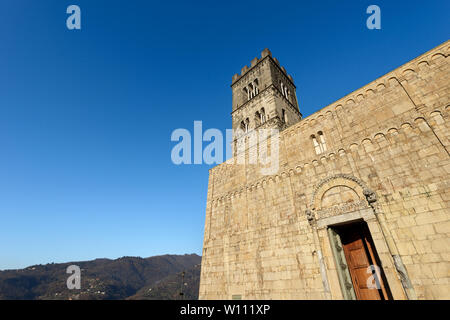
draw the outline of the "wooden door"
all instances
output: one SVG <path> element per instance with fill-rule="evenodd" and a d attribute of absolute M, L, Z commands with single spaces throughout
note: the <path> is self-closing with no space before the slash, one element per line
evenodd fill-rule
<path fill-rule="evenodd" d="M 383 279 L 381 267 L 379 265 L 374 246 L 367 227 L 360 224 L 355 224 L 341 229 L 339 233 L 340 235 L 348 267 L 352 280 L 357 299 L 362 300 L 382 300 L 389 299 L 389 295 L 386 289 Z"/>

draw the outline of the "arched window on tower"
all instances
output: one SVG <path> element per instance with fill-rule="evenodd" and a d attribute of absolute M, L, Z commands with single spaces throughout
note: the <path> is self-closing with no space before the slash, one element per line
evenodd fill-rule
<path fill-rule="evenodd" d="M 249 85 L 248 83 L 248 90 L 250 94 L 250 99 L 252 99 L 255 95 L 255 88 L 253 84 L 254 83 L 250 83 Z"/>
<path fill-rule="evenodd" d="M 244 91 L 247 96 L 247 100 L 249 100 L 256 96 L 259 92 L 259 84 L 258 79 L 255 79 L 245 87 L 243 89 Z"/>
<path fill-rule="evenodd" d="M 261 124 L 262 124 L 262 123 L 261 119 L 262 121 L 261 115 L 259 111 L 256 111 L 255 116 L 255 125 L 258 126 Z"/>
<path fill-rule="evenodd" d="M 258 79 L 256 79 L 253 81 L 254 95 L 255 97 L 259 92 L 259 84 Z"/>
<path fill-rule="evenodd" d="M 242 122 L 241 120 L 240 128 L 243 133 L 247 132 L 246 131 L 246 125 L 244 119 Z"/>
<path fill-rule="evenodd" d="M 285 86 L 283 82 L 280 82 L 281 86 L 281 91 L 283 96 L 288 100 L 289 100 L 290 92 L 287 86 Z"/>
<path fill-rule="evenodd" d="M 282 109 L 282 121 L 287 124 L 288 120 L 287 114 L 285 109 Z"/>
<path fill-rule="evenodd" d="M 247 87 L 244 87 L 243 89 L 244 95 L 245 95 L 247 96 L 247 100 L 250 100 L 250 92 Z"/>
<path fill-rule="evenodd" d="M 265 109 L 263 108 L 261 108 L 260 115 L 261 120 L 261 124 L 265 123 L 266 121 Z"/>

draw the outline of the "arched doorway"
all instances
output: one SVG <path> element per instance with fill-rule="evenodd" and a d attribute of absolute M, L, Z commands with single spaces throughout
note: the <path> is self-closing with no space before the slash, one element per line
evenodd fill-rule
<path fill-rule="evenodd" d="M 360 180 L 352 176 L 340 174 L 328 178 L 320 182 L 314 191 L 310 206 L 311 210 L 308 217 L 319 238 L 321 233 L 323 239 L 327 236 L 332 253 L 335 269 L 326 271 L 337 273 L 339 283 L 343 298 L 350 300 L 354 299 L 367 300 L 390 300 L 392 296 L 379 255 L 368 224 L 376 225 L 377 221 L 371 203 L 376 200 L 375 194 Z"/>

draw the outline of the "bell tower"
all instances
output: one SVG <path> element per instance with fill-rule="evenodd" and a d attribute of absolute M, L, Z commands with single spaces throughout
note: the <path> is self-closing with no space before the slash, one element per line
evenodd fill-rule
<path fill-rule="evenodd" d="M 241 70 L 241 74 L 235 74 L 232 79 L 232 127 L 234 130 L 241 129 L 245 134 L 256 129 L 275 129 L 282 130 L 298 122 L 302 117 L 298 105 L 296 94 L 296 87 L 291 76 L 287 74 L 285 68 L 281 66 L 277 59 L 272 57 L 271 52 L 266 48 L 262 53 L 260 58 L 256 58 L 251 61 L 250 67 L 244 66 Z"/>

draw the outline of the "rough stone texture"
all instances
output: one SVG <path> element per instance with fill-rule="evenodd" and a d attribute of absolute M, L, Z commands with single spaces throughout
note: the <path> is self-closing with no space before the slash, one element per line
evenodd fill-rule
<path fill-rule="evenodd" d="M 269 176 L 261 175 L 258 165 L 223 163 L 210 170 L 208 190 L 200 289 L 199 299 L 231 299 L 234 294 L 245 299 L 343 299 L 326 228 L 331 224 L 363 218 L 367 222 L 394 298 L 450 299 L 450 187 L 450 121 L 450 78 L 448 58 L 450 43 L 448 41 L 313 114 L 291 125 L 280 133 L 279 169 L 277 174 Z M 253 61 L 245 74 L 233 76 L 233 111 L 240 106 L 239 81 L 263 64 Z M 394 264 L 393 255 L 398 255 L 406 269 L 412 287 L 410 297 Z M 317 156 L 310 135 L 323 131 L 328 150 Z M 318 252 L 322 252 L 326 275 L 321 274 Z M 265 50 L 262 55 L 269 64 L 276 60 Z M 261 98 L 271 101 L 277 98 L 274 90 Z M 240 112 L 252 114 L 253 110 L 244 106 Z M 324 276 L 329 284 L 329 292 L 323 282 Z"/>

